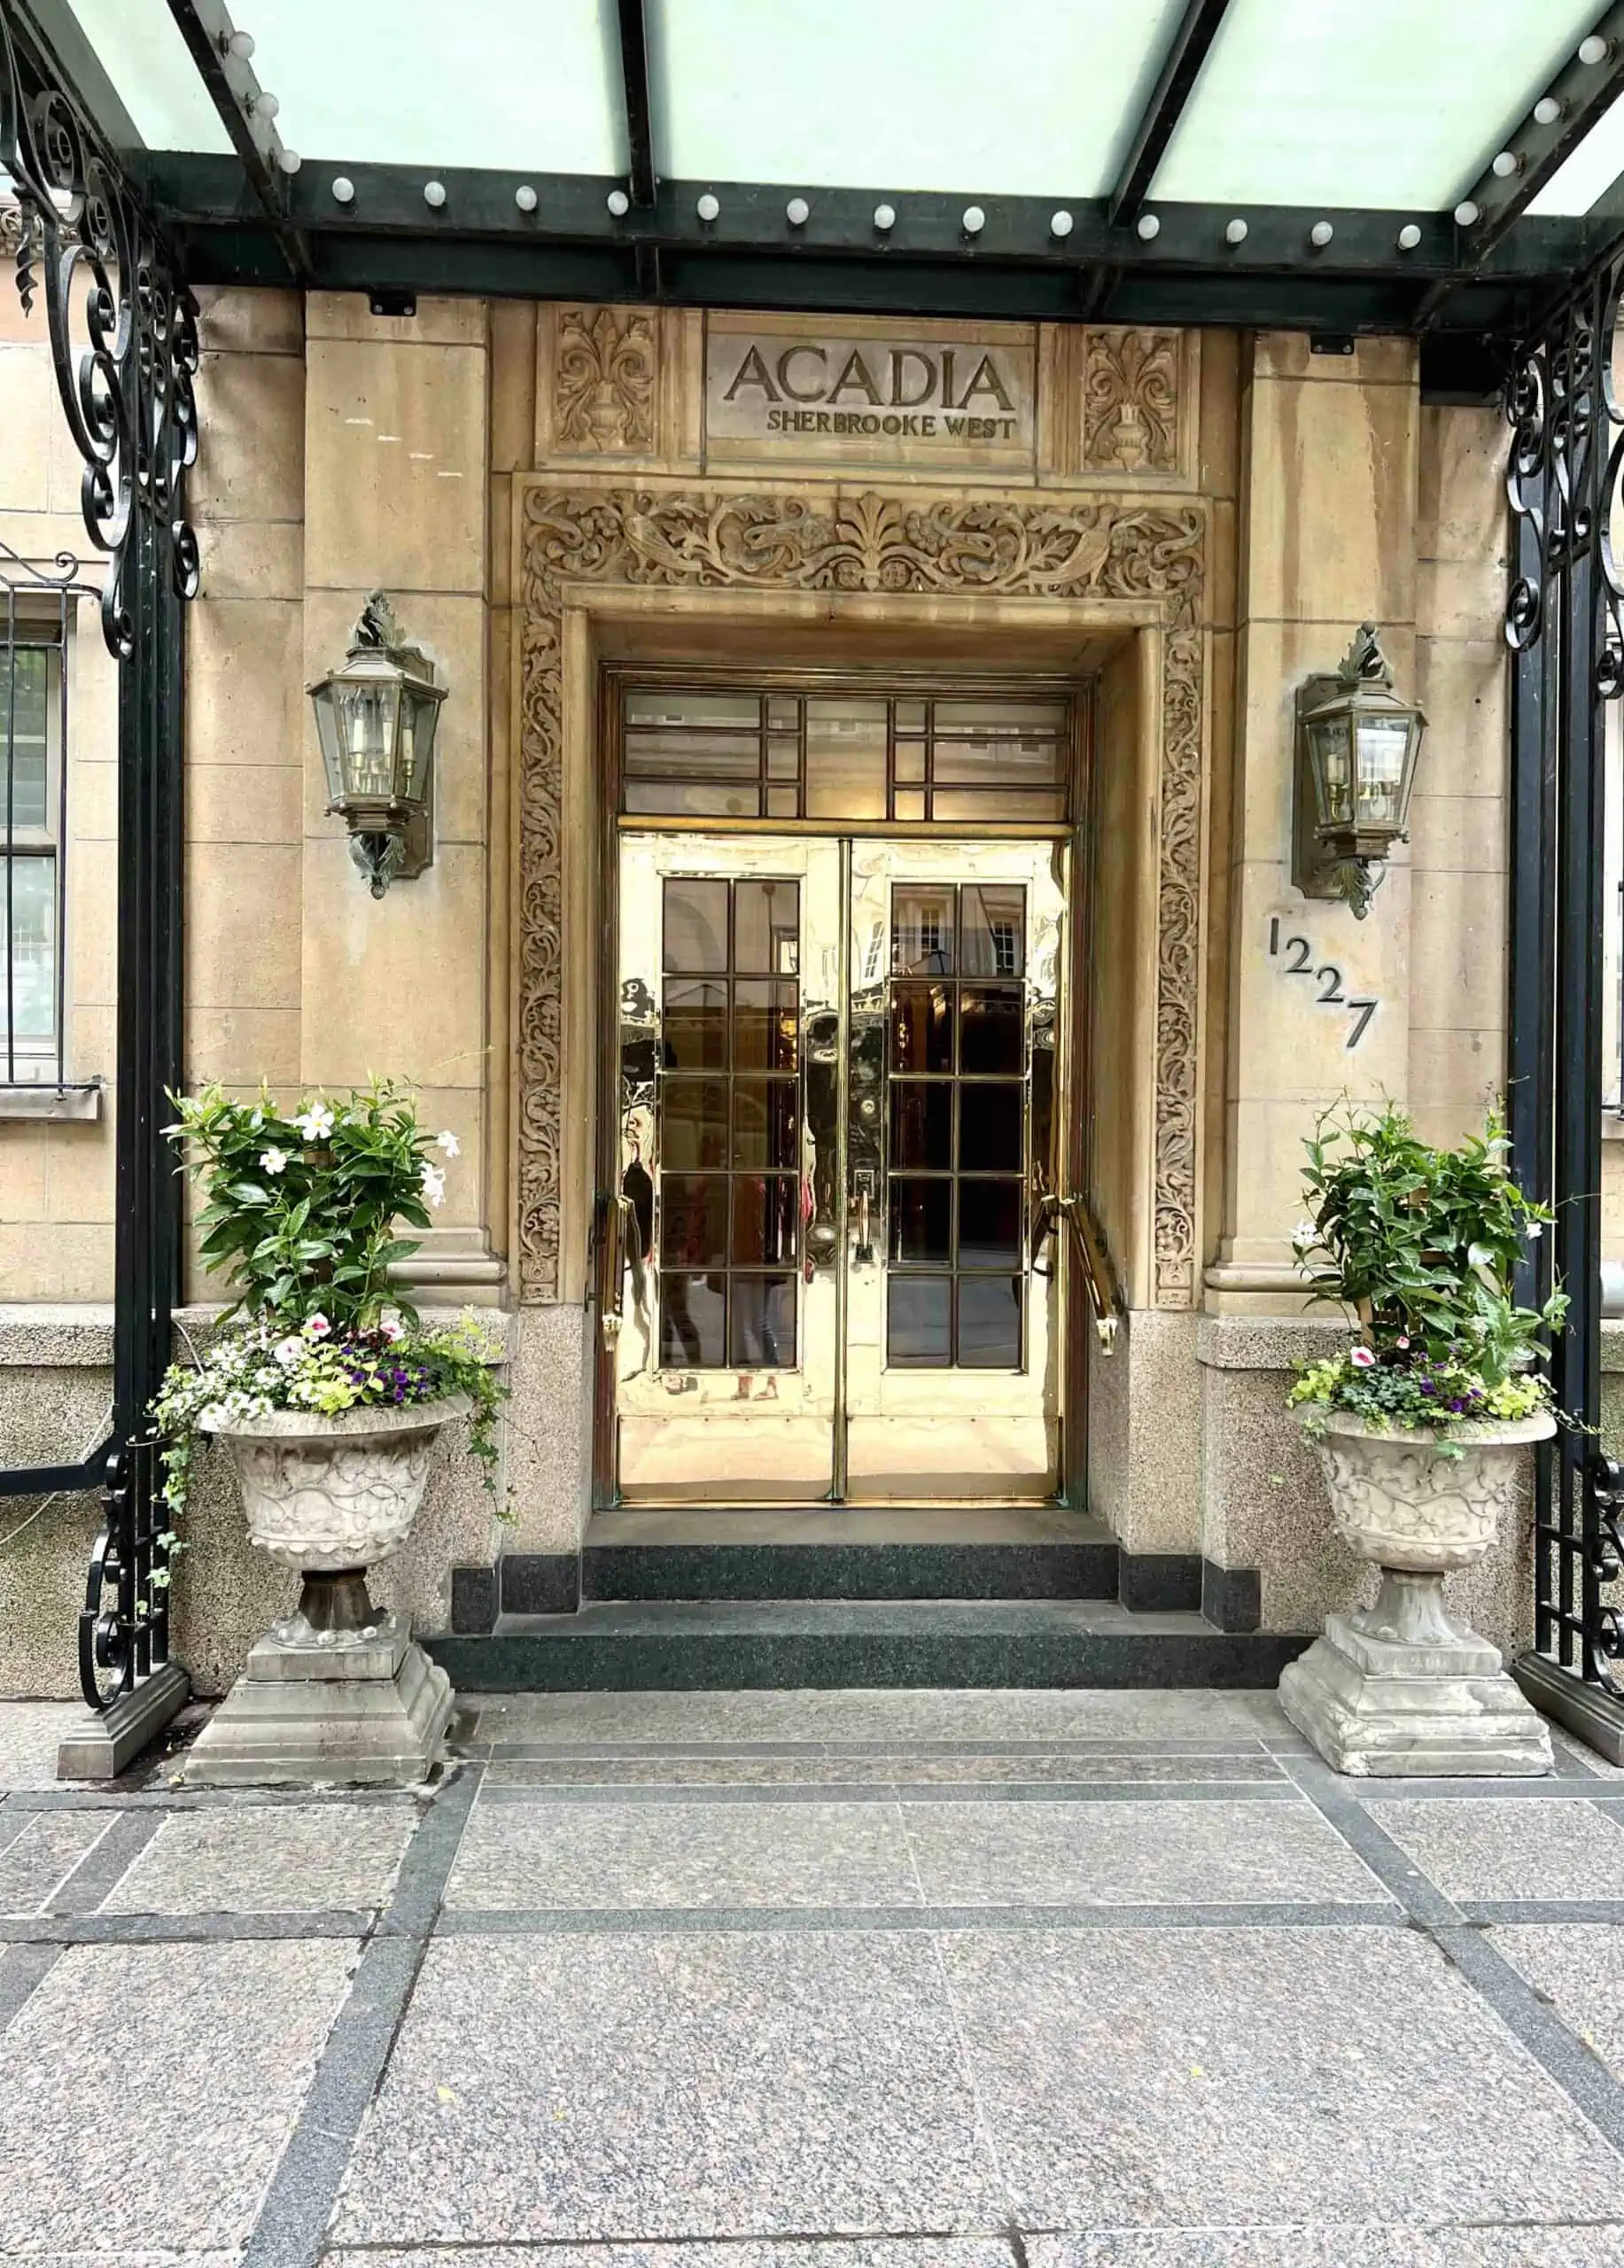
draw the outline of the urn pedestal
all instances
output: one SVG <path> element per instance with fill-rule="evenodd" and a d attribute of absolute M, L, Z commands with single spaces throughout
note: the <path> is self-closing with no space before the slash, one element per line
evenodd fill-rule
<path fill-rule="evenodd" d="M 372 1606 L 365 1572 L 400 1549 L 421 1503 L 439 1431 L 470 1407 L 462 1396 L 400 1409 L 353 1410 L 330 1419 L 295 1410 L 204 1425 L 228 1448 L 237 1467 L 251 1540 L 280 1564 L 302 1573 L 299 1605 L 253 1646 L 245 1672 L 195 1743 L 183 1768 L 190 1784 L 409 1784 L 421 1781 L 439 1757 L 454 1698 L 446 1672 L 430 1661 L 403 1621 Z"/>
<path fill-rule="evenodd" d="M 1460 1456 L 1441 1455 L 1439 1433 L 1427 1430 L 1382 1431 L 1344 1411 L 1305 1418 L 1324 1469 L 1334 1527 L 1353 1550 L 1382 1571 L 1374 1604 L 1328 1616 L 1325 1635 L 1282 1674 L 1278 1694 L 1286 1715 L 1336 1770 L 1364 1776 L 1531 1776 L 1553 1769 L 1549 1731 L 1507 1674 L 1499 1650 L 1445 1608 L 1445 1574 L 1479 1561 L 1492 1545 L 1501 1520 L 1516 1507 L 1527 1449 L 1555 1432 L 1548 1414 L 1510 1424 L 1465 1425 L 1449 1435 Z"/>

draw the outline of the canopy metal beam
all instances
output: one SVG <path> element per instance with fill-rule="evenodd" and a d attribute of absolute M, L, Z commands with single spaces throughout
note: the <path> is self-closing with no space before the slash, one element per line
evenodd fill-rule
<path fill-rule="evenodd" d="M 1466 197 L 1480 215 L 1466 232 L 1474 268 L 1479 267 L 1614 101 L 1624 93 L 1624 0 L 1615 0 L 1549 87 L 1539 90 L 1539 104 L 1555 108 L 1542 120 L 1533 108 L 1500 149 L 1491 153 Z M 1606 51 L 1586 62 L 1582 54 L 1594 40 L 1603 43 Z M 1517 160 L 1513 171 L 1496 173 L 1496 161 L 1507 156 Z"/>
<path fill-rule="evenodd" d="M 629 159 L 628 182 L 633 207 L 647 210 L 655 203 L 656 182 L 644 0 L 618 0 L 619 36 Z"/>
<path fill-rule="evenodd" d="M 266 107 L 265 94 L 249 59 L 233 48 L 235 29 L 222 0 L 167 0 L 168 7 L 215 111 L 230 138 L 248 181 L 295 279 L 307 281 L 310 267 L 309 248 L 297 229 L 289 225 L 284 192 L 284 145 L 275 121 L 275 106 Z"/>
<path fill-rule="evenodd" d="M 1182 115 L 1208 54 L 1224 18 L 1230 0 L 1190 0 L 1165 58 L 1153 95 L 1137 127 L 1115 190 L 1108 202 L 1108 216 L 1113 225 L 1132 224 L 1149 195 L 1155 174 Z"/>

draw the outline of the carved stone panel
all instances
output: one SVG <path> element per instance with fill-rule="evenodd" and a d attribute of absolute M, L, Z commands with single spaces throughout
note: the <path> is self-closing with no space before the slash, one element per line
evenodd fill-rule
<path fill-rule="evenodd" d="M 1204 510 L 1198 502 L 913 499 L 877 494 L 749 494 L 614 488 L 571 493 L 540 478 L 522 491 L 518 1238 L 522 1298 L 546 1302 L 560 1296 L 563 896 L 563 620 L 565 585 L 587 583 L 696 588 L 1013 596 L 1137 602 L 1162 622 L 1162 711 L 1158 847 L 1153 1298 L 1160 1307 L 1188 1308 L 1196 1285 L 1199 944 L 1201 863 Z"/>
<path fill-rule="evenodd" d="M 1091 330 L 1085 332 L 1081 385 L 1083 428 L 1083 470 L 1131 475 L 1178 473 L 1183 461 L 1181 418 L 1189 413 L 1184 400 L 1184 340 L 1177 330 Z"/>
<path fill-rule="evenodd" d="M 612 307 L 568 307 L 557 310 L 553 375 L 553 434 L 559 453 L 642 454 L 654 449 L 656 434 L 656 318 L 649 312 Z"/>

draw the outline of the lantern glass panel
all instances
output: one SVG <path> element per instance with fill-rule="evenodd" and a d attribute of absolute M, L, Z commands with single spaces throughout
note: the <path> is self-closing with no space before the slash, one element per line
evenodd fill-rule
<path fill-rule="evenodd" d="M 334 687 L 341 724 L 346 793 L 353 796 L 390 796 L 395 793 L 396 730 L 399 707 L 399 687 L 394 682 L 371 682 L 341 684 Z"/>
<path fill-rule="evenodd" d="M 313 698 L 330 799 L 336 802 L 346 792 L 340 741 L 338 718 L 330 687 L 322 687 Z"/>
<path fill-rule="evenodd" d="M 1315 755 L 1314 773 L 1320 822 L 1323 826 L 1347 826 L 1353 819 L 1353 773 L 1349 720 L 1345 714 L 1326 718 L 1311 726 L 1311 742 Z"/>
<path fill-rule="evenodd" d="M 402 690 L 400 767 L 402 796 L 416 802 L 425 798 L 439 705 L 439 699 L 409 685 Z"/>
<path fill-rule="evenodd" d="M 1403 823 L 1403 799 L 1406 759 L 1412 726 L 1408 714 L 1368 714 L 1359 717 L 1356 729 L 1357 754 L 1357 824 L 1362 827 L 1387 827 L 1397 831 Z"/>

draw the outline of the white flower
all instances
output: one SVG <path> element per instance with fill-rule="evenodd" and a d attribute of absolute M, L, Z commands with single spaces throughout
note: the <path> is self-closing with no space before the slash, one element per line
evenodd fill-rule
<path fill-rule="evenodd" d="M 260 1154 L 259 1164 L 268 1176 L 278 1176 L 284 1170 L 289 1161 L 287 1153 L 273 1145 Z"/>
<path fill-rule="evenodd" d="M 1537 1241 L 1542 1235 L 1542 1223 L 1533 1222 L 1527 1224 L 1525 1231 L 1527 1241 Z"/>
<path fill-rule="evenodd" d="M 443 1170 L 426 1161 L 422 1167 L 421 1184 L 424 1200 L 429 1206 L 438 1208 L 443 1201 L 445 1191 L 445 1177 Z"/>
<path fill-rule="evenodd" d="M 456 1136 L 449 1130 L 442 1130 L 435 1138 L 437 1146 L 447 1158 L 455 1158 L 460 1154 L 460 1144 Z"/>
<path fill-rule="evenodd" d="M 318 1311 L 308 1317 L 304 1327 L 307 1335 L 320 1340 L 330 1334 L 331 1328 L 329 1319 Z"/>
<path fill-rule="evenodd" d="M 335 1122 L 334 1114 L 327 1105 L 318 1101 L 307 1106 L 293 1121 L 308 1144 L 324 1142 L 333 1130 Z"/>
<path fill-rule="evenodd" d="M 276 1360 L 285 1367 L 291 1367 L 300 1359 L 304 1349 L 297 1338 L 290 1337 L 279 1342 L 273 1350 Z"/>
<path fill-rule="evenodd" d="M 1305 1218 L 1299 1221 L 1292 1233 L 1292 1241 L 1294 1246 L 1302 1247 L 1313 1244 L 1317 1239 L 1318 1232 L 1317 1223 L 1310 1219 Z"/>
<path fill-rule="evenodd" d="M 392 1309 L 385 1309 L 380 1315 L 378 1327 L 383 1336 L 392 1344 L 404 1337 L 404 1326 L 398 1312 Z"/>

